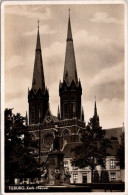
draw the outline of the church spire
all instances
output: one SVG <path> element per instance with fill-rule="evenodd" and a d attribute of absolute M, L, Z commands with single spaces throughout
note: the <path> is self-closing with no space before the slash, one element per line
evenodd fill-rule
<path fill-rule="evenodd" d="M 84 110 L 82 106 L 82 111 L 81 116 L 82 114 L 81 119 L 83 122 L 84 120 Z"/>
<path fill-rule="evenodd" d="M 58 109 L 57 116 L 60 121 L 60 111 L 59 106 L 58 104 Z"/>
<path fill-rule="evenodd" d="M 41 46 L 39 28 L 39 20 L 38 22 L 37 39 L 35 53 L 35 58 L 33 74 L 32 86 L 31 90 L 28 90 L 28 94 L 29 112 L 29 124 L 35 124 L 42 123 L 47 111 L 48 107 L 49 97 L 49 93 L 46 87 L 45 86 L 44 72 L 43 67 L 43 63 L 41 51 Z"/>
<path fill-rule="evenodd" d="M 68 26 L 67 37 L 67 41 L 73 41 L 72 36 L 71 24 L 70 19 L 70 7 L 69 9 L 68 12 L 69 10 L 69 15 Z"/>
<path fill-rule="evenodd" d="M 78 81 L 76 64 L 75 57 L 75 55 L 73 41 L 71 26 L 70 13 L 70 9 L 69 9 L 68 28 L 67 32 L 66 49 L 64 67 L 63 80 L 62 84 L 61 81 L 59 86 L 60 104 L 60 114 L 61 120 L 66 119 L 76 118 L 81 119 L 81 100 L 82 90 L 81 83 L 82 82 Z"/>
<path fill-rule="evenodd" d="M 38 27 L 37 37 L 36 50 L 41 50 L 40 38 L 39 29 L 39 19 L 38 21 L 38 25 L 37 29 Z"/>
<path fill-rule="evenodd" d="M 27 111 L 26 111 L 25 124 L 27 127 L 28 125 L 28 118 Z"/>
<path fill-rule="evenodd" d="M 38 25 L 37 40 L 36 45 L 35 56 L 34 69 L 33 74 L 32 89 L 33 89 L 35 93 L 36 92 L 40 89 L 39 88 L 43 91 L 45 90 L 45 82 L 44 77 L 43 64 L 41 50 L 40 36 L 39 29 L 39 22 L 38 20 Z"/>
<path fill-rule="evenodd" d="M 96 97 L 95 95 L 95 99 L 94 112 L 94 116 L 97 116 L 97 110 L 96 101 Z"/>
<path fill-rule="evenodd" d="M 67 37 L 66 52 L 65 59 L 64 70 L 63 81 L 64 81 L 69 85 L 71 84 L 72 80 L 76 83 L 74 84 L 78 84 L 77 71 L 76 67 L 76 63 L 74 49 L 73 43 L 72 32 L 71 27 L 70 14 L 70 10 L 69 8 L 69 13 L 68 26 Z"/>

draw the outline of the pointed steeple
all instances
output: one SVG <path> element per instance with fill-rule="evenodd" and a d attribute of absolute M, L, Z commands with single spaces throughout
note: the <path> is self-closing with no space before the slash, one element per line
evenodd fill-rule
<path fill-rule="evenodd" d="M 45 84 L 44 75 L 43 64 L 41 50 L 40 36 L 39 29 L 39 22 L 38 20 L 38 25 L 37 40 L 35 54 L 34 70 L 33 73 L 32 90 L 33 89 L 35 93 L 37 92 L 39 88 L 43 91 L 45 90 Z"/>
<path fill-rule="evenodd" d="M 93 128 L 99 128 L 100 127 L 100 123 L 99 116 L 97 113 L 97 109 L 96 100 L 96 95 L 95 97 L 94 110 L 94 116 L 92 117 L 93 121 Z"/>
<path fill-rule="evenodd" d="M 26 113 L 26 119 L 25 117 L 26 121 L 25 119 L 25 125 L 28 126 L 28 121 L 27 110 Z"/>
<path fill-rule="evenodd" d="M 72 36 L 71 24 L 70 19 L 70 8 L 69 10 L 69 15 L 68 26 L 67 37 L 67 41 L 73 41 Z"/>
<path fill-rule="evenodd" d="M 40 50 L 41 52 L 41 45 L 40 40 L 39 27 L 38 28 L 37 37 L 36 50 Z"/>
<path fill-rule="evenodd" d="M 82 114 L 81 118 L 83 122 L 84 120 L 84 110 L 82 106 L 82 111 L 81 116 Z"/>
<path fill-rule="evenodd" d="M 94 116 L 97 116 L 97 110 L 96 101 L 96 97 L 95 95 L 95 99 L 94 112 Z"/>
<path fill-rule="evenodd" d="M 59 106 L 58 104 L 58 109 L 57 116 L 60 121 L 60 111 Z"/>
<path fill-rule="evenodd" d="M 70 13 L 70 9 L 69 12 L 68 26 L 67 37 L 66 52 L 65 59 L 64 70 L 63 81 L 64 81 L 68 84 L 66 85 L 70 85 L 72 81 L 73 80 L 77 86 L 78 82 L 78 79 L 77 74 L 76 63 L 74 49 L 73 43 L 72 32 L 71 28 Z"/>
<path fill-rule="evenodd" d="M 36 43 L 35 56 L 34 67 L 33 74 L 32 87 L 30 91 L 28 88 L 28 94 L 29 112 L 29 123 L 30 125 L 35 124 L 42 123 L 46 114 L 48 107 L 49 97 L 49 93 L 47 89 L 47 87 L 45 87 L 45 80 L 44 76 L 43 63 L 41 50 L 41 46 L 39 28 L 39 20 L 38 22 L 37 39 Z"/>

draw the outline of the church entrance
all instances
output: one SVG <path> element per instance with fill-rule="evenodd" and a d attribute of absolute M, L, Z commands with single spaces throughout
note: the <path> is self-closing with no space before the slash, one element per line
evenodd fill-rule
<path fill-rule="evenodd" d="M 83 173 L 82 177 L 83 179 L 83 183 L 87 183 L 87 173 Z"/>

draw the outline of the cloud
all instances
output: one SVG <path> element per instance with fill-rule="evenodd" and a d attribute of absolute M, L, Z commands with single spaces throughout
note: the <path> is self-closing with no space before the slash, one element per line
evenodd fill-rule
<path fill-rule="evenodd" d="M 93 18 L 90 19 L 90 21 L 97 23 L 102 23 L 111 24 L 109 23 L 114 24 L 123 24 L 123 21 L 113 17 L 110 17 L 107 12 L 98 12 L 94 14 Z"/>
<path fill-rule="evenodd" d="M 109 67 L 109 68 L 107 67 L 99 71 L 99 73 L 93 77 L 91 84 L 90 82 L 90 87 L 92 86 L 101 84 L 101 80 L 102 82 L 102 84 L 116 82 L 124 79 L 124 63 L 122 63 L 124 62 L 120 63 L 113 67 Z"/>
<path fill-rule="evenodd" d="M 16 55 L 12 56 L 11 57 L 6 63 L 5 66 L 5 70 L 6 72 L 13 71 L 13 68 L 14 70 L 17 66 L 21 66 L 22 62 L 20 56 Z"/>
<path fill-rule="evenodd" d="M 115 66 L 116 67 L 120 61 L 121 63 L 122 61 L 122 66 L 125 64 L 123 63 L 124 57 L 124 48 L 123 41 L 119 43 L 116 41 L 106 38 L 95 36 L 88 33 L 87 31 L 81 30 L 82 31 L 78 31 L 74 36 L 74 41 L 76 57 L 77 65 L 78 69 L 84 79 L 85 76 L 87 79 L 91 77 L 91 78 L 95 75 L 99 74 L 99 71 L 106 68 L 110 69 Z"/>
<path fill-rule="evenodd" d="M 12 104 L 14 104 L 14 99 L 20 99 L 24 97 L 24 95 L 27 99 L 26 91 L 27 93 L 27 89 L 31 82 L 32 70 L 30 70 L 30 66 L 26 65 L 27 64 L 31 64 L 31 59 L 32 57 L 25 56 L 23 59 L 22 56 L 14 55 L 5 63 L 5 94 L 6 102 L 8 102 Z M 16 106 L 11 105 L 14 107 Z"/>
<path fill-rule="evenodd" d="M 115 41 L 112 39 L 107 38 L 105 37 L 101 37 L 97 35 L 93 35 L 89 32 L 84 30 L 80 30 L 75 33 L 74 38 L 76 48 L 84 47 L 86 49 L 91 48 L 92 50 L 94 49 L 98 49 L 100 52 L 100 50 L 105 48 L 105 49 L 109 48 L 110 49 L 112 47 L 119 47 L 123 48 L 124 44 L 125 43 L 120 44 L 120 41 L 119 44 L 117 40 Z M 107 50 L 106 51 L 107 53 Z"/>
<path fill-rule="evenodd" d="M 44 48 L 43 51 L 44 66 L 45 72 L 47 76 L 46 78 L 47 82 L 48 83 L 50 84 L 48 85 L 55 83 L 56 83 L 58 87 L 59 84 L 59 81 L 63 76 L 64 63 L 65 53 L 65 47 L 66 43 L 64 42 L 60 42 L 62 43 L 55 41 L 57 42 L 53 42 L 48 48 Z"/>
<path fill-rule="evenodd" d="M 46 7 L 45 8 L 40 5 L 30 6 L 32 5 L 18 5 L 20 6 L 16 5 L 11 6 L 7 5 L 9 6 L 5 6 L 5 14 L 8 14 L 22 16 L 22 17 L 25 16 L 29 18 L 44 20 L 52 19 L 51 11 L 50 8 Z"/>
<path fill-rule="evenodd" d="M 124 101 L 124 64 L 125 63 L 121 62 L 120 63 L 111 67 L 102 68 L 99 72 L 98 72 L 89 77 L 85 79 L 87 81 L 82 83 L 83 90 L 83 94 L 86 98 L 87 101 L 92 98 L 96 95 L 98 100 L 98 101 L 102 101 L 105 98 L 111 100 L 114 98 L 118 98 L 122 101 Z M 82 74 L 82 72 L 80 72 L 82 76 L 81 78 L 83 78 L 84 74 L 84 70 Z"/>

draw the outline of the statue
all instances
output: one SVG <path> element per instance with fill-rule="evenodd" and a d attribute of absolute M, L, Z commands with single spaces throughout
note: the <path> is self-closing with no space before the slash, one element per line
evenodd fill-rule
<path fill-rule="evenodd" d="M 53 142 L 53 150 L 61 151 L 60 150 L 59 138 L 58 131 L 57 130 L 53 131 L 55 132 L 55 138 Z"/>

